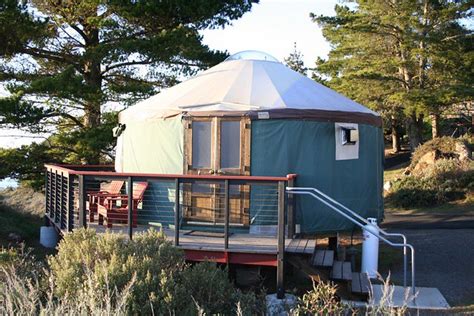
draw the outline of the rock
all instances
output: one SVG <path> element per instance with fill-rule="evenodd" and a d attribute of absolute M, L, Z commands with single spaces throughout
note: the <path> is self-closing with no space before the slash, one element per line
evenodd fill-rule
<path fill-rule="evenodd" d="M 411 171 L 409 167 L 405 168 L 405 170 L 403 171 L 403 175 L 410 175 L 411 173 Z"/>
<path fill-rule="evenodd" d="M 436 161 L 439 155 L 437 151 L 433 150 L 428 152 L 421 157 L 411 172 L 414 174 L 421 172 L 427 167 L 431 165 L 435 164 Z"/>
<path fill-rule="evenodd" d="M 266 301 L 267 311 L 266 315 L 286 316 L 290 314 L 289 312 L 296 306 L 298 300 L 297 297 L 291 294 L 285 294 L 285 299 L 278 299 L 276 294 L 271 294 L 266 296 Z"/>
<path fill-rule="evenodd" d="M 21 243 L 23 240 L 22 236 L 20 234 L 12 232 L 13 233 L 9 233 L 7 238 L 9 242 Z"/>
<path fill-rule="evenodd" d="M 461 161 L 471 160 L 472 158 L 472 153 L 466 145 L 462 143 L 458 142 L 456 142 L 455 147 L 455 151 L 458 155 L 459 158 L 457 158 Z"/>
<path fill-rule="evenodd" d="M 387 181 L 385 182 L 383 187 L 385 191 L 389 192 L 392 186 L 391 182 L 389 181 Z"/>

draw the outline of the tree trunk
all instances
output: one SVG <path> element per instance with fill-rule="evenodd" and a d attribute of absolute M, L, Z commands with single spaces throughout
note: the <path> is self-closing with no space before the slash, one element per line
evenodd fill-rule
<path fill-rule="evenodd" d="M 410 148 L 412 152 L 422 143 L 422 139 L 423 119 L 423 115 L 421 115 L 417 116 L 416 113 L 412 113 L 408 118 L 407 123 L 408 134 L 410 143 Z"/>
<path fill-rule="evenodd" d="M 397 119 L 393 116 L 391 118 L 391 129 L 392 145 L 392 149 L 393 153 L 397 153 L 397 152 L 401 151 L 401 145 L 399 132 L 399 128 Z"/>
<path fill-rule="evenodd" d="M 431 125 L 432 137 L 433 139 L 436 138 L 440 137 L 439 130 L 439 118 L 440 118 L 439 114 L 434 113 L 430 115 L 431 121 Z"/>
<path fill-rule="evenodd" d="M 101 123 L 101 107 L 103 100 L 101 65 L 101 60 L 94 56 L 94 54 L 90 54 L 90 58 L 85 59 L 83 66 L 84 70 L 84 80 L 89 92 L 84 97 L 84 115 L 83 122 L 85 130 L 90 130 L 98 127 Z M 94 50 L 98 44 L 99 46 L 99 33 L 98 29 L 92 28 L 84 28 L 87 35 L 86 48 L 86 53 L 83 55 L 87 56 L 87 50 Z M 91 142 L 90 154 L 84 157 L 84 162 L 90 164 L 98 164 L 100 161 L 100 153 L 97 149 L 93 147 Z"/>

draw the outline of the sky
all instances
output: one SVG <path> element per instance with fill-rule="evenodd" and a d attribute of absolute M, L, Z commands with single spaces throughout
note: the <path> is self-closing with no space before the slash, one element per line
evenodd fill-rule
<path fill-rule="evenodd" d="M 226 50 L 231 54 L 246 50 L 258 50 L 268 53 L 281 61 L 293 51 L 295 41 L 297 49 L 303 54 L 305 67 L 313 67 L 317 57 L 326 57 L 329 51 L 329 45 L 325 40 L 319 27 L 311 21 L 309 16 L 311 12 L 320 15 L 334 15 L 334 7 L 338 0 L 260 0 L 260 4 L 254 4 L 251 11 L 247 13 L 242 17 L 223 29 L 207 30 L 202 32 L 204 43 L 213 49 Z M 15 130 L 0 130 L 0 147 L 16 147 L 36 141 L 42 141 L 42 138 L 30 138 L 28 134 Z M 0 97 L 6 93 L 0 88 Z"/>
<path fill-rule="evenodd" d="M 204 38 L 204 43 L 215 49 L 226 50 L 231 54 L 246 50 L 258 50 L 268 53 L 281 61 L 293 51 L 295 41 L 298 50 L 302 51 L 306 67 L 313 67 L 317 57 L 326 57 L 330 48 L 317 24 L 311 21 L 309 16 L 311 12 L 320 15 L 334 15 L 334 7 L 337 0 L 261 0 L 259 4 L 254 5 L 251 11 L 245 14 L 241 19 L 234 21 L 232 25 L 220 30 L 207 30 L 203 32 Z"/>

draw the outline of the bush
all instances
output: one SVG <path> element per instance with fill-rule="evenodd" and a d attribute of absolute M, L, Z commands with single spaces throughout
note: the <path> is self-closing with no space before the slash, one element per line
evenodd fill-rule
<path fill-rule="evenodd" d="M 394 182 L 392 191 L 388 196 L 388 200 L 398 207 L 427 207 L 465 198 L 469 194 L 474 191 L 474 169 L 467 164 L 462 164 L 452 159 L 441 159 L 431 166 L 425 169 L 422 176 L 411 175 L 404 177 L 398 181 Z"/>
<path fill-rule="evenodd" d="M 313 289 L 305 294 L 299 299 L 297 307 L 291 311 L 291 315 L 299 316 L 300 315 L 344 315 L 345 308 L 336 295 L 337 287 L 332 283 L 326 283 L 322 282 L 318 283 L 313 282 Z"/>
<path fill-rule="evenodd" d="M 425 207 L 437 205 L 456 200 L 463 199 L 474 191 L 474 164 L 469 158 L 458 159 L 460 155 L 458 145 L 468 146 L 472 143 L 472 139 L 466 138 L 460 139 L 456 139 L 449 137 L 444 137 L 432 140 L 417 148 L 413 155 L 411 164 L 409 168 L 411 174 L 403 177 L 393 183 L 392 191 L 387 197 L 396 207 Z M 436 152 L 437 159 L 430 163 L 420 163 L 420 159 L 429 152 Z"/>
<path fill-rule="evenodd" d="M 126 310 L 132 314 L 152 314 L 161 315 L 166 314 L 191 315 L 200 313 L 213 314 L 236 314 L 238 305 L 243 314 L 258 314 L 263 308 L 259 298 L 253 293 L 244 294 L 235 288 L 229 280 L 226 272 L 210 263 L 203 263 L 190 266 L 185 263 L 182 251 L 172 246 L 162 233 L 153 230 L 135 235 L 132 241 L 123 235 L 107 233 L 99 236 L 93 230 L 81 229 L 66 235 L 59 245 L 57 255 L 48 259 L 55 282 L 54 294 L 63 301 L 72 301 L 84 293 L 98 292 L 96 297 L 104 297 L 101 291 L 117 293 L 127 291 Z M 120 297 L 108 295 L 111 305 L 118 306 Z"/>
<path fill-rule="evenodd" d="M 202 313 L 208 315 L 220 314 L 227 315 L 234 315 L 238 314 L 245 315 L 255 315 L 264 314 L 265 306 L 263 297 L 258 297 L 253 293 L 244 293 L 239 290 L 234 288 L 227 275 L 227 270 L 222 270 L 217 267 L 215 263 L 205 262 L 194 265 L 181 274 L 179 297 L 186 299 L 192 298 L 192 300 Z M 194 307 L 190 310 L 185 310 L 179 307 L 188 307 L 185 302 L 181 302 L 177 309 L 177 314 L 184 315 L 192 314 L 196 308 Z"/>
<path fill-rule="evenodd" d="M 182 252 L 167 242 L 163 234 L 152 230 L 144 233 L 134 235 L 134 239 L 130 241 L 126 236 L 108 233 L 100 236 L 91 230 L 78 230 L 73 233 L 67 234 L 58 247 L 58 254 L 50 259 L 49 263 L 57 285 L 57 296 L 68 298 L 78 295 L 76 294 L 83 290 L 89 278 L 100 286 L 104 286 L 107 281 L 120 291 L 128 285 L 135 274 L 136 281 L 131 292 L 129 304 L 130 312 L 135 313 L 151 313 L 151 309 L 160 314 L 168 313 L 173 299 L 169 294 L 175 291 L 173 281 L 184 266 L 184 258 Z"/>

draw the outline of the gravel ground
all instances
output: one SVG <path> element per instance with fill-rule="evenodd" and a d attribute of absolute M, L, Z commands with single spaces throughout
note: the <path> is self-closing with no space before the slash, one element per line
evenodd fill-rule
<path fill-rule="evenodd" d="M 408 229 L 404 230 L 391 230 L 406 234 L 408 241 L 415 247 L 416 255 L 416 285 L 426 287 L 437 287 L 445 297 L 451 306 L 468 305 L 474 304 L 474 229 Z M 391 273 L 392 279 L 398 281 L 403 279 L 403 266 L 398 264 Z"/>

